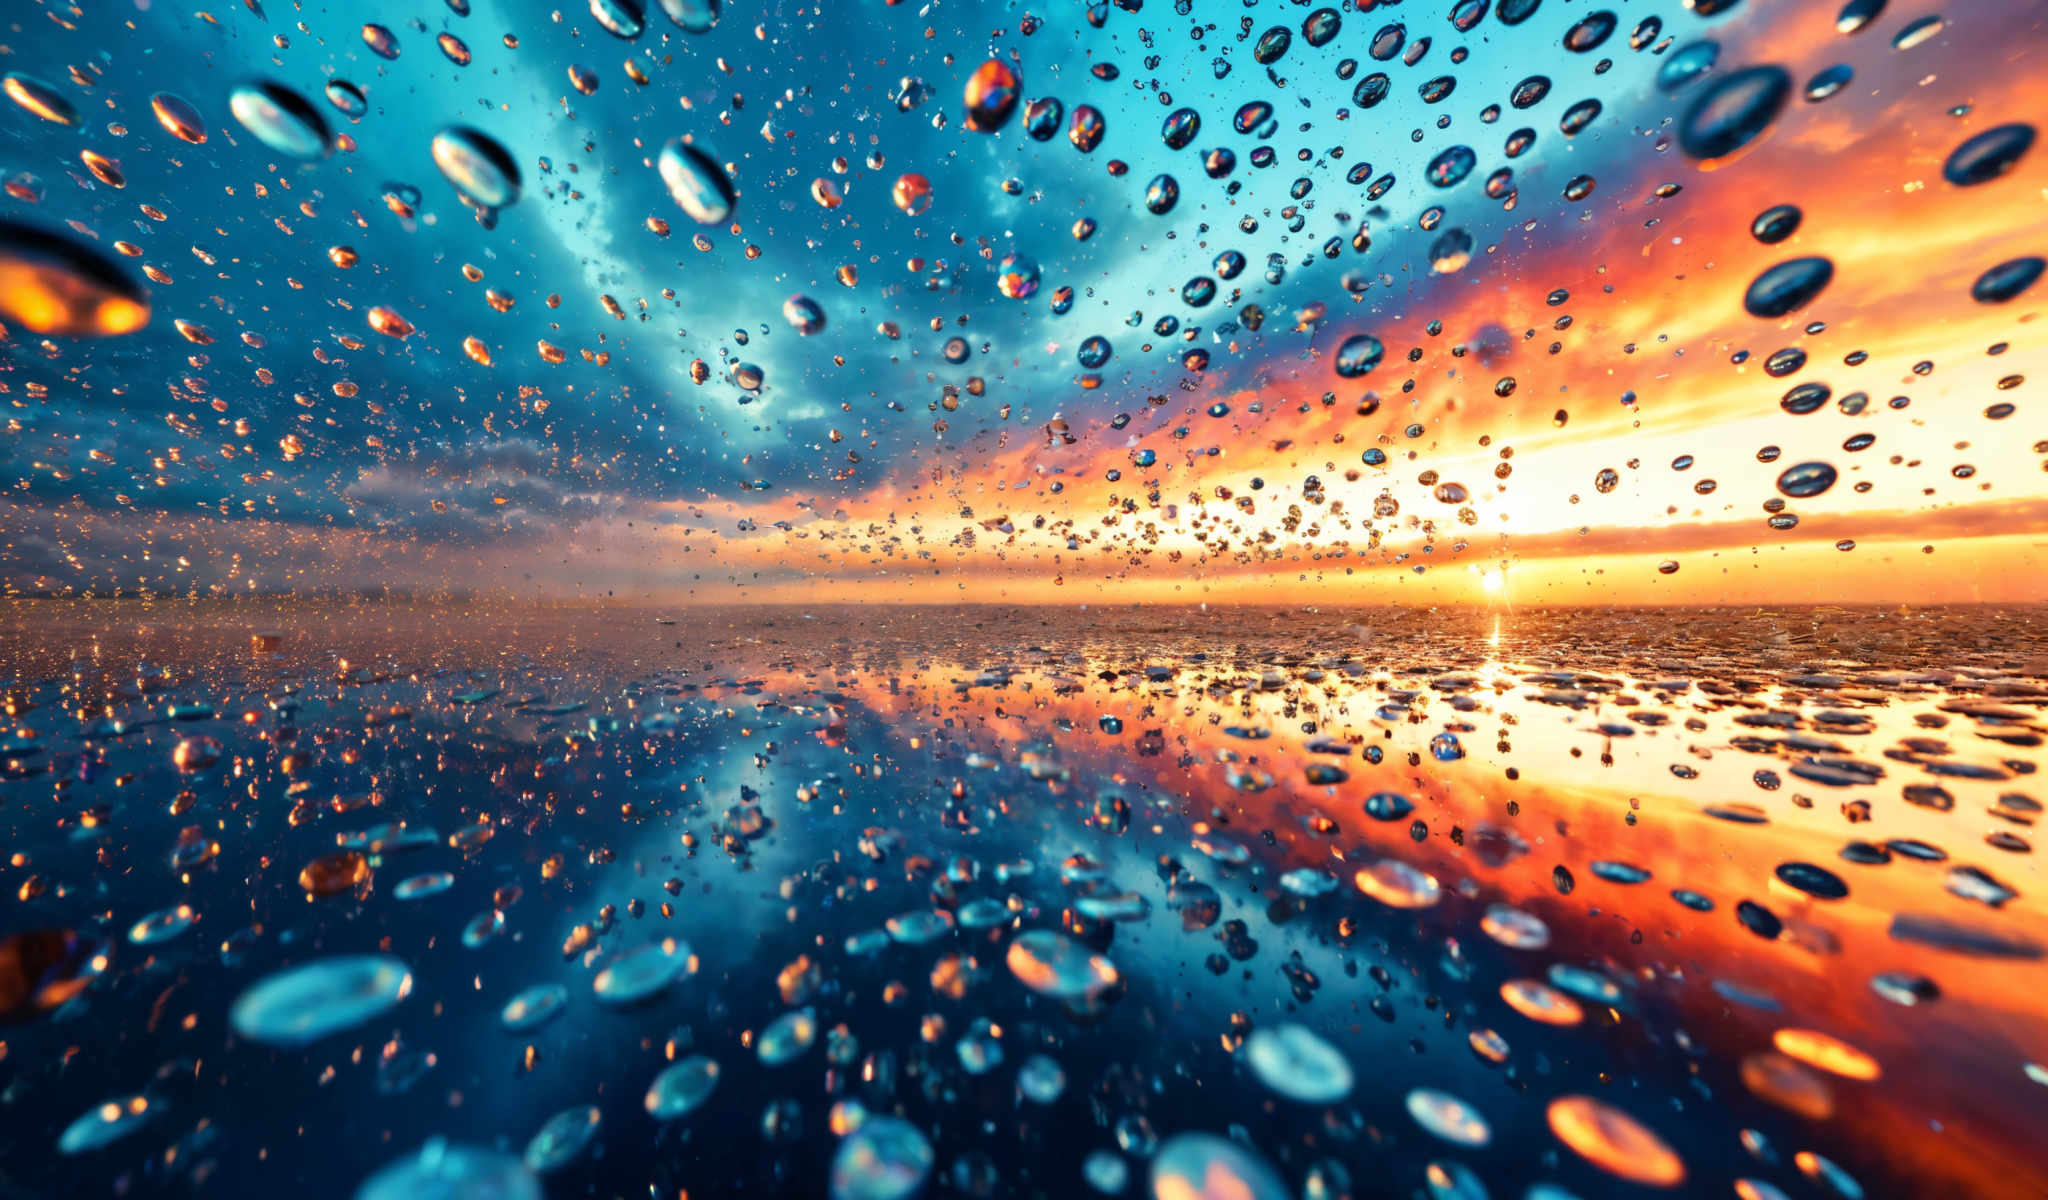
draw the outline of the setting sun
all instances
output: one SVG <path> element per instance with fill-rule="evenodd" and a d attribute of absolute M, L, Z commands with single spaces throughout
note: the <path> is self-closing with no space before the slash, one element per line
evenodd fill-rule
<path fill-rule="evenodd" d="M 2048 10 L 2041 1 L 997 0 L 179 3 L 16 0 L 0 30 L 0 454 L 0 1056 L 9 1196 L 461 1198 L 1566 1198 L 2048 1197 L 2040 1085 L 2048 1080 L 2048 895 L 2039 878 L 2048 718 L 2048 157 Z"/>

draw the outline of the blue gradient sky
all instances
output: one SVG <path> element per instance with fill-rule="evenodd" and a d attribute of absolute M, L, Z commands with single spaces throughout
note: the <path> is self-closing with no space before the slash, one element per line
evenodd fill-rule
<path fill-rule="evenodd" d="M 1293 436 L 1302 403 L 1348 415 L 1374 387 L 1386 396 L 1375 430 L 1434 416 L 1424 394 L 1402 394 L 1396 359 L 1434 315 L 1453 314 L 1445 337 L 1510 351 L 1512 336 L 1483 315 L 1489 296 L 1550 290 L 1526 264 L 1567 262 L 1640 223 L 1656 181 L 1710 184 L 1668 149 L 1670 121 L 1685 105 L 1652 83 L 1671 50 L 1710 35 L 1744 55 L 1784 20 L 1740 7 L 1709 21 L 1675 4 L 1622 8 L 1616 33 L 1590 54 L 1566 53 L 1560 39 L 1595 6 L 1549 0 L 1513 30 L 1493 15 L 1461 35 L 1438 4 L 1344 11 L 1338 38 L 1319 50 L 1302 39 L 1303 4 L 1109 6 L 1098 30 L 1075 4 L 1042 9 L 1031 37 L 1018 4 L 731 6 L 711 33 L 687 35 L 654 10 L 638 40 L 614 38 L 581 6 L 534 10 L 480 0 L 466 17 L 435 3 L 215 9 L 210 19 L 160 3 L 79 21 L 26 12 L 5 34 L 6 64 L 55 85 L 82 113 L 75 129 L 0 110 L 0 173 L 40 176 L 41 203 L 0 198 L 9 219 L 78 223 L 103 244 L 126 238 L 174 282 L 152 286 L 157 319 L 139 335 L 43 350 L 21 335 L 0 350 L 12 399 L 9 581 L 21 588 L 464 581 L 451 559 L 408 573 L 404 561 L 438 547 L 527 547 L 536 565 L 593 526 L 669 525 L 745 541 L 773 522 L 942 497 L 965 481 L 1037 489 L 1068 466 L 1039 462 L 1010 480 L 1014 450 L 1056 417 L 1117 453 L 1141 447 L 1194 468 Z M 1021 116 L 993 137 L 964 128 L 961 84 L 985 57 L 1016 54 L 1026 95 L 1100 108 L 1109 132 L 1094 153 L 1025 137 Z M 313 164 L 284 161 L 233 122 L 227 89 L 258 76 L 297 88 L 354 144 Z M 499 138 L 525 173 L 525 195 L 488 231 L 473 219 L 427 153 L 434 132 L 459 123 Z M 652 157 L 682 135 L 731 163 L 739 200 L 732 227 L 697 227 L 663 190 Z M 1329 351 L 1361 328 L 1382 332 L 1390 365 L 1364 380 L 1332 380 Z M 201 147 L 172 140 L 149 115 L 149 96 L 164 89 L 196 106 L 211 130 Z M 1206 309 L 1184 305 L 1179 289 L 1231 249 L 1249 264 Z M 1514 167 L 1514 210 L 1481 191 L 1511 130 L 1538 133 Z M 1040 264 L 1042 287 L 1020 302 L 997 292 L 997 261 L 1014 249 Z M 1428 248 L 1450 227 L 1468 230 L 1478 250 L 1466 270 L 1432 277 Z M 1476 150 L 1478 168 L 1448 190 L 1425 182 L 1428 161 L 1458 143 Z M 1371 60 L 1374 37 L 1391 25 L 1431 44 L 1415 65 Z M 915 218 L 891 204 L 890 183 L 907 170 L 930 178 L 935 202 Z M 320 97 L 330 77 L 365 90 L 370 111 L 352 124 Z M 1075 349 L 1092 334 L 1115 346 L 1097 387 L 1083 389 Z M 797 292 L 825 307 L 827 328 L 803 338 L 780 315 Z M 1202 115 L 1193 146 L 1169 150 L 1160 123 L 1182 105 Z M 1275 25 L 1293 31 L 1293 47 L 1270 68 L 1252 61 L 1253 42 Z M 1231 115 L 1250 100 L 1274 105 L 1269 136 L 1234 133 Z M 1168 172 L 1183 192 L 1168 216 L 1144 210 L 1147 182 Z M 78 163 L 82 148 L 118 159 L 126 187 L 95 182 Z M 1541 73 L 1555 86 L 1527 112 L 1504 107 L 1516 82 Z M 418 329 L 403 342 L 370 331 L 369 308 L 390 307 Z M 1623 393 L 1582 356 L 1576 382 L 1603 406 Z M 1392 78 L 1386 101 L 1361 111 L 1351 90 L 1375 69 Z M 1574 138 L 1558 131 L 1561 114 L 1591 96 L 1604 111 Z M 1376 203 L 1345 175 L 1362 161 L 1395 183 Z M 388 62 L 364 46 L 363 24 L 386 24 L 402 49 Z M 892 102 L 905 76 L 928 82 L 933 98 L 906 114 Z M 1228 179 L 1208 179 L 1199 156 L 1220 145 L 1239 156 Z M 729 379 L 733 362 L 759 366 L 766 386 L 750 398 Z M 434 44 L 444 30 L 466 42 L 473 61 L 457 67 Z M 1885 56 L 1901 12 L 1853 49 Z M 412 220 L 386 206 L 393 184 L 419 189 Z M 1600 180 L 1592 201 L 1563 200 L 1567 179 Z M 810 195 L 821 176 L 846 193 L 830 211 Z M 1636 52 L 1629 32 L 1652 16 L 1665 27 Z M 570 88 L 572 64 L 598 74 L 594 96 Z M 211 346 L 180 339 L 173 318 L 206 327 Z M 1365 226 L 1371 249 L 1321 252 Z M 1432 105 L 1417 90 L 1440 75 L 1456 88 Z M 1232 396 L 1229 420 L 1184 416 Z M 470 335 L 492 347 L 490 367 L 462 353 Z M 972 350 L 957 366 L 940 349 L 957 334 Z M 361 255 L 352 271 L 327 260 L 334 244 Z M 1211 353 L 1206 373 L 1183 368 L 1191 347 Z M 1256 332 L 1236 318 L 1248 303 L 1267 314 Z M 541 339 L 568 352 L 561 366 L 540 360 Z M 513 297 L 511 312 L 492 311 L 486 287 Z M 1075 290 L 1070 313 L 1051 310 L 1059 286 Z M 1100 224 L 1086 242 L 1069 232 L 1081 216 Z M 1153 332 L 1169 314 L 1198 334 Z M 694 547 L 663 568 L 685 575 Z"/>

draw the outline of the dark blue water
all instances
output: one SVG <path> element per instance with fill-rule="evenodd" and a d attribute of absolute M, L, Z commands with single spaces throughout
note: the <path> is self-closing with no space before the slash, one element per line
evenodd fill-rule
<path fill-rule="evenodd" d="M 552 1195 L 821 1194 L 843 1134 L 867 1118 L 900 1115 L 930 1143 L 929 1191 L 985 1195 L 1081 1195 L 1089 1179 L 1141 1192 L 1160 1144 L 1194 1130 L 1232 1138 L 1309 1195 L 1521 1195 L 1540 1182 L 1582 1196 L 1635 1194 L 1670 1159 L 1701 1195 L 1776 1178 L 1790 1195 L 1937 1175 L 1942 1168 L 1856 1131 L 1927 1119 L 1890 1080 L 1854 1081 L 1813 1051 L 1771 1052 L 1773 1027 L 1825 1030 L 1901 1072 L 1913 1067 L 1855 1033 L 1871 1009 L 1917 1020 L 1868 984 L 1879 968 L 1935 962 L 1944 1004 L 1988 1008 L 2040 968 L 2012 899 L 1975 904 L 1937 875 L 1895 904 L 2007 939 L 1996 959 L 1955 937 L 1930 950 L 1776 884 L 1769 818 L 1684 818 L 1655 795 L 1606 800 L 1607 775 L 1686 786 L 1662 761 L 1632 772 L 1632 749 L 1692 716 L 1694 748 L 1761 728 L 1839 737 L 1850 680 L 1779 670 L 1833 694 L 1776 703 L 1789 719 L 1742 723 L 1758 709 L 1697 698 L 1760 669 L 1641 674 L 1664 692 L 1630 697 L 1611 657 L 1583 651 L 1576 685 L 1541 617 L 1524 618 L 1536 641 L 1458 634 L 1412 665 L 1332 648 L 1342 624 L 1315 617 L 1320 650 L 1263 634 L 1192 652 L 1213 617 L 1198 615 L 1117 663 L 1101 650 L 1116 624 L 993 628 L 933 618 L 861 633 L 827 620 L 764 626 L 545 615 L 428 644 L 376 611 L 282 633 L 277 653 L 254 653 L 233 623 L 169 616 L 80 635 L 69 671 L 33 674 L 51 648 L 20 652 L 8 777 L 10 949 L 55 929 L 104 948 L 104 965 L 57 964 L 42 978 L 84 988 L 11 1003 L 5 1060 L 9 1183 L 23 1194 L 298 1191 L 341 1196 L 431 1139 L 518 1156 L 555 1113 L 593 1105 L 597 1132 L 562 1164 L 519 1179 Z M 236 998 L 280 969 L 366 952 L 393 956 L 411 975 L 406 997 L 305 1046 L 263 1045 L 230 1020 Z M 1067 1001 L 1032 990 L 1008 959 L 1020 933 L 1053 930 L 1114 965 L 1115 984 Z M 620 954 L 669 938 L 687 944 L 695 968 L 638 1006 L 603 1004 L 593 981 Z M 1352 1083 L 1336 1103 L 1289 1097 L 1326 1084 L 1311 1061 L 1263 1074 L 1245 1042 L 1298 1024 L 1342 1058 Z M 1602 1156 L 1559 1142 L 1549 1105 L 1592 1095 L 1655 1138 Z M 714 1095 L 682 1120 L 655 1121 L 642 1097 L 659 1070 L 695 1053 L 720 1064 Z M 54 1149 L 83 1113 L 139 1092 L 148 1116 L 81 1154 Z M 1411 1112 L 1417 1088 L 1455 1097 L 1484 1120 L 1477 1145 L 1436 1137 Z M 1861 718 L 1872 737 L 1959 694 L 1865 671 L 1897 694 Z M 1569 1027 L 1533 1021 L 1501 995 L 1512 980 L 1548 980 L 1582 1015 Z M 763 1027 L 799 1007 L 815 1014 L 816 1044 L 779 1066 L 758 1055 Z M 507 1031 L 499 1010 L 522 989 L 562 986 L 565 1009 L 536 1030 Z M 2015 799 L 2011 748 L 2003 766 L 1942 767 L 1940 787 Z M 1059 1064 L 1066 1088 L 1050 1105 L 1020 1096 L 1020 1069 L 1037 1054 Z M 1429 883 L 1428 899 L 1353 885 L 1360 867 L 1392 863 Z M 198 920 L 168 940 L 138 945 L 129 926 L 183 904 Z M 890 918 L 939 912 L 955 921 L 927 943 L 880 935 Z M 1874 868 L 1845 865 L 1837 835 L 1807 852 L 1863 895 Z M 1543 946 L 1492 935 L 1497 904 L 1537 918 Z M 1730 895 L 1707 865 L 1748 848 L 1754 885 Z M 1972 1085 L 1985 1100 L 2035 1086 L 2014 1068 Z M 1363 799 L 1392 790 L 1414 811 L 1377 821 Z M 452 885 L 415 900 L 399 884 L 440 871 Z M 990 929 L 957 921 L 988 899 L 1005 906 Z M 502 931 L 471 946 L 464 929 L 496 911 Z M 1592 732 L 1604 765 L 1559 751 Z M 1288 871 L 1320 875 L 1324 894 L 1282 884 Z M 1784 803 L 1752 782 L 1736 805 Z M 181 872 L 173 850 L 218 844 Z M 367 832 L 382 848 L 335 865 Z M 1676 846 L 1642 840 L 1683 820 Z M 1983 865 L 2022 882 L 2011 854 Z M 2035 730 L 2023 715 L 1979 732 Z M 1518 656 L 1547 643 L 1550 671 Z"/>

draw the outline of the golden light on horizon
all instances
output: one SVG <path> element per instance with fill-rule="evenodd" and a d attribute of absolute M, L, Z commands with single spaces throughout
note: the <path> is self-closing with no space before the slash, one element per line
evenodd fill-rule
<path fill-rule="evenodd" d="M 541 20 L 469 1 L 189 8 L 24 3 L 0 40 L 0 768 L 13 918 L 0 937 L 10 1196 L 126 1192 L 569 1195 L 1094 1196 L 1606 1195 L 1631 1186 L 1728 1197 L 2048 1196 L 2036 1111 L 2048 1071 L 2048 893 L 2039 886 L 2048 741 L 2048 5 L 1556 0 L 783 4 L 582 0 Z"/>

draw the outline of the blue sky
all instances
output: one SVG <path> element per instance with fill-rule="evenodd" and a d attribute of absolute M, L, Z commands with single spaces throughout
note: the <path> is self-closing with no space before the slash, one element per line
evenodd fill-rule
<path fill-rule="evenodd" d="M 426 543 L 565 538 L 591 519 L 693 520 L 693 508 L 779 496 L 824 512 L 853 497 L 974 472 L 1057 416 L 1079 430 L 1131 413 L 1118 435 L 1163 457 L 1221 451 L 1217 439 L 1285 434 L 1287 412 L 1329 389 L 1328 352 L 1358 327 L 1415 330 L 1463 296 L 1531 285 L 1515 264 L 1634 218 L 1605 181 L 1643 183 L 1682 104 L 1652 83 L 1670 52 L 1748 14 L 1703 19 L 1676 4 L 1620 8 L 1614 34 L 1588 54 L 1560 44 L 1598 6 L 1549 0 L 1512 30 L 1494 13 L 1461 34 L 1439 4 L 1339 12 L 1341 31 L 1321 49 L 1302 36 L 1311 5 L 1206 3 L 1033 7 L 1010 4 L 729 5 L 710 33 L 686 34 L 655 8 L 638 39 L 614 37 L 580 4 L 546 11 L 479 0 L 465 16 L 441 4 L 220 7 L 207 17 L 159 3 L 71 23 L 37 13 L 5 33 L 6 64 L 55 86 L 82 114 L 74 128 L 0 110 L 0 173 L 40 177 L 41 203 L 0 198 L 5 217 L 47 226 L 74 220 L 103 246 L 125 238 L 173 282 L 151 285 L 156 318 L 142 334 L 41 350 L 19 338 L 3 349 L 16 426 L 1 442 L 20 528 L 13 580 L 101 584 L 157 569 L 137 566 L 155 517 L 366 531 Z M 964 127 L 961 85 L 991 55 L 1017 63 L 1025 96 L 1100 109 L 1108 134 L 1093 152 L 1027 138 L 1021 114 L 994 136 Z M 229 116 L 228 89 L 256 77 L 297 89 L 355 144 L 315 163 L 281 159 Z M 429 158 L 434 133 L 461 124 L 497 138 L 522 170 L 525 194 L 485 229 Z M 652 163 L 663 143 L 686 136 L 732 166 L 734 226 L 698 227 L 667 194 Z M 148 111 L 159 90 L 190 102 L 211 130 L 204 146 L 173 140 Z M 1267 411 L 1173 436 L 1188 409 L 1249 388 Z M 1232 250 L 1248 264 L 1205 309 L 1183 303 L 1180 289 Z M 157 547 L 211 565 L 193 577 L 233 577 L 234 534 Z M 1037 262 L 1043 283 L 1027 300 L 1000 295 L 996 266 L 1012 250 Z M 1428 412 L 1385 371 L 1344 385 L 1340 408 L 1381 387 L 1388 412 Z M 1472 235 L 1472 263 L 1433 280 L 1429 248 L 1452 228 Z M 930 178 L 932 207 L 913 217 L 891 203 L 891 183 L 904 171 Z M 1455 187 L 1425 181 L 1432 158 L 1469 145 L 1477 166 Z M 1201 132 L 1181 151 L 1162 142 L 1161 122 L 1183 106 L 1200 114 Z M 1092 335 L 1114 346 L 1096 387 L 1083 389 L 1077 347 Z M 825 330 L 802 337 L 781 316 L 796 293 L 824 307 Z M 351 122 L 321 96 L 334 78 L 363 89 L 369 111 Z M 372 333 L 364 315 L 380 305 L 416 327 L 403 342 Z M 1145 211 L 1147 183 L 1168 173 L 1182 197 L 1166 216 Z M 126 187 L 94 181 L 79 164 L 88 148 L 119 161 Z M 1560 116 L 1591 97 L 1602 112 L 1576 137 L 1559 132 Z M 1391 77 L 1385 101 L 1360 109 L 1352 91 L 1376 70 Z M 1517 84 L 1538 75 L 1553 86 L 1527 111 L 1506 105 Z M 1254 62 L 1253 45 L 1279 27 L 1293 43 L 1272 65 Z M 364 24 L 387 26 L 401 51 L 388 62 L 365 46 Z M 1237 134 L 1232 115 L 1254 101 L 1273 106 L 1265 127 Z M 1514 211 L 1482 189 L 1499 168 L 1513 168 Z M 1218 146 L 1237 154 L 1227 178 L 1208 178 L 1201 155 Z M 906 78 L 928 84 L 931 98 L 905 112 L 895 101 Z M 730 377 L 739 362 L 760 368 L 765 386 L 749 396 Z M 1563 198 L 1567 179 L 1602 180 L 1591 200 Z M 472 57 L 458 67 L 434 43 L 457 35 Z M 1503 144 L 1525 126 L 1534 146 L 1511 161 Z M 812 199 L 819 178 L 844 192 L 836 209 Z M 210 346 L 180 339 L 174 319 L 205 327 Z M 571 67 L 597 75 L 594 95 L 571 89 Z M 492 348 L 488 367 L 462 353 L 467 336 Z M 1189 348 L 1212 355 L 1206 374 L 1184 369 Z M 1649 18 L 1663 27 L 1632 50 L 1630 34 Z M 350 271 L 328 261 L 338 244 L 360 256 Z M 568 353 L 561 366 L 540 361 L 542 339 Z M 956 335 L 970 350 L 956 365 L 942 351 Z M 1448 78 L 1450 94 L 1430 103 L 1426 81 Z M 1059 287 L 1074 289 L 1071 312 L 1052 310 Z M 418 195 L 410 219 L 386 203 Z"/>

